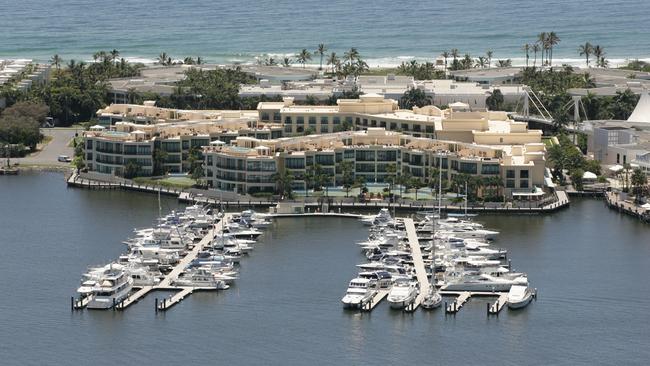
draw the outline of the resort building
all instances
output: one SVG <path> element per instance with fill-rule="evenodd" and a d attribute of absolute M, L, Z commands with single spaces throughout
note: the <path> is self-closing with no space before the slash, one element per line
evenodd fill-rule
<path fill-rule="evenodd" d="M 89 170 L 124 176 L 128 165 L 138 164 L 138 175 L 160 174 L 164 172 L 183 173 L 190 171 L 191 159 L 203 159 L 205 176 L 210 187 L 239 193 L 270 192 L 276 188 L 275 173 L 289 171 L 296 177 L 294 184 L 296 189 L 305 189 L 304 176 L 307 170 L 316 166 L 331 178 L 330 186 L 340 185 L 342 178 L 342 162 L 351 162 L 354 177 L 362 177 L 366 182 L 383 183 L 389 174 L 387 166 L 394 164 L 398 173 L 429 181 L 433 169 L 442 168 L 445 179 L 452 179 L 458 174 L 499 177 L 507 194 L 538 192 L 544 184 L 545 148 L 541 141 L 541 131 L 528 129 L 526 123 L 512 121 L 505 112 L 474 110 L 464 103 L 454 103 L 446 110 L 431 106 L 406 110 L 398 109 L 397 101 L 372 94 L 355 99 L 339 99 L 335 106 L 314 106 L 296 105 L 291 97 L 281 102 L 260 102 L 256 111 L 190 111 L 159 108 L 148 102 L 143 105 L 112 105 L 98 112 L 98 117 L 105 122 L 85 133 L 85 161 Z"/>
<path fill-rule="evenodd" d="M 545 147 L 541 142 L 512 145 L 492 146 L 415 137 L 381 128 L 370 128 L 365 131 L 353 131 L 270 140 L 259 140 L 245 137 L 237 138 L 228 145 L 216 145 L 204 147 L 203 152 L 205 159 L 205 175 L 209 185 L 217 189 L 241 193 L 272 192 L 276 186 L 274 174 L 288 171 L 294 176 L 293 189 L 306 189 L 305 174 L 318 165 L 324 175 L 331 177 L 326 186 L 342 186 L 344 162 L 349 162 L 354 177 L 362 177 L 366 183 L 384 183 L 390 175 L 388 167 L 393 164 L 398 175 L 407 174 L 428 183 L 437 169 L 441 169 L 444 180 L 452 180 L 459 174 L 478 176 L 497 177 L 503 184 L 505 194 L 510 195 L 514 193 L 539 194 L 544 185 L 545 159 Z"/>

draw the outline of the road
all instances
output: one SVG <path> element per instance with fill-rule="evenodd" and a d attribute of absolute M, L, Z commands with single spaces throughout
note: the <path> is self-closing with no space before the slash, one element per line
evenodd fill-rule
<path fill-rule="evenodd" d="M 61 155 L 66 155 L 72 158 L 74 154 L 74 150 L 72 147 L 68 147 L 68 143 L 72 140 L 76 132 L 82 130 L 71 128 L 42 128 L 41 131 L 45 136 L 52 136 L 52 140 L 39 151 L 22 158 L 16 158 L 12 159 L 12 163 L 18 163 L 21 165 L 38 165 L 61 166 L 69 166 L 70 163 L 60 162 L 56 159 Z"/>

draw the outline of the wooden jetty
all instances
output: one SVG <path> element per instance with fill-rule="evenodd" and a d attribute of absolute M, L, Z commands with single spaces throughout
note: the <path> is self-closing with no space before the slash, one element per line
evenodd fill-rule
<path fill-rule="evenodd" d="M 468 300 L 472 295 L 472 293 L 470 292 L 461 292 L 454 302 L 450 304 L 445 303 L 445 309 L 446 313 L 450 313 L 454 314 L 458 312 Z"/>
<path fill-rule="evenodd" d="M 362 305 L 361 310 L 368 311 L 369 311 L 373 310 L 375 306 L 381 302 L 388 294 L 391 290 L 379 290 L 369 301 Z"/>
<path fill-rule="evenodd" d="M 507 303 L 508 295 L 509 294 L 504 292 L 500 295 L 496 301 L 491 305 L 488 302 L 487 306 L 488 310 L 488 315 L 491 314 L 498 315 L 499 313 Z"/>
<path fill-rule="evenodd" d="M 125 309 L 134 303 L 138 302 L 142 298 L 151 291 L 153 290 L 153 286 L 145 286 L 134 292 L 136 293 L 129 294 L 129 296 L 118 304 L 116 305 L 116 309 L 121 310 Z"/>
<path fill-rule="evenodd" d="M 417 279 L 419 283 L 420 292 L 412 304 L 405 309 L 408 311 L 414 311 L 421 303 L 428 288 L 429 284 L 427 274 L 424 263 L 413 219 L 409 218 L 405 218 L 403 221 L 406 229 L 409 245 Z"/>

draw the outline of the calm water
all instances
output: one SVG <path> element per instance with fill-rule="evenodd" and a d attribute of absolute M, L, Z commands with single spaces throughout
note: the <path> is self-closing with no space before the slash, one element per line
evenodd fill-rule
<path fill-rule="evenodd" d="M 89 59 L 94 51 L 118 48 L 124 56 L 134 59 L 152 59 L 164 51 L 178 58 L 200 55 L 208 60 L 223 62 L 238 60 L 247 61 L 260 54 L 294 54 L 302 48 L 314 50 L 317 44 L 323 42 L 340 54 L 351 47 L 358 47 L 370 64 L 397 64 L 404 58 L 433 56 L 452 48 L 478 55 L 489 49 L 495 50 L 495 58 L 522 58 L 521 45 L 534 41 L 537 34 L 543 31 L 556 31 L 563 40 L 553 53 L 556 59 L 564 58 L 567 62 L 583 60 L 577 53 L 578 46 L 586 41 L 603 46 L 609 58 L 650 57 L 650 7 L 647 0 L 488 0 L 471 2 L 455 0 L 415 1 L 376 0 L 367 4 L 349 0 L 222 0 L 138 0 L 116 1 L 82 0 L 0 0 L 0 57 L 29 57 L 47 61 L 55 52 L 67 59 L 72 57 Z"/>
<path fill-rule="evenodd" d="M 119 243 L 129 235 L 132 227 L 148 226 L 158 214 L 155 196 L 114 191 L 106 192 L 66 189 L 61 175 L 44 173 L 0 178 L 0 226 L 2 254 L 0 269 L 0 353 L 3 365 L 78 364 L 112 365 L 116 363 L 169 365 L 190 364 L 292 365 L 315 364 L 498 364 L 646 364 L 650 356 L 650 284 L 650 227 L 606 209 L 600 200 L 574 200 L 570 209 L 548 216 L 486 216 L 479 219 L 502 232 L 497 244 L 508 249 L 515 267 L 528 272 L 531 281 L 540 291 L 540 298 L 523 311 L 504 310 L 499 319 L 485 316 L 485 299 L 472 299 L 458 315 L 446 317 L 441 310 L 408 314 L 393 311 L 383 302 L 371 313 L 343 312 L 339 300 L 362 257 L 354 242 L 367 236 L 366 228 L 350 219 L 281 219 L 268 230 L 250 257 L 242 263 L 241 279 L 230 291 L 194 294 L 165 314 L 154 314 L 155 293 L 123 312 L 82 311 L 70 312 L 69 301 L 86 266 L 114 259 L 125 248 Z M 177 206 L 172 199 L 162 201 L 166 211 Z"/>

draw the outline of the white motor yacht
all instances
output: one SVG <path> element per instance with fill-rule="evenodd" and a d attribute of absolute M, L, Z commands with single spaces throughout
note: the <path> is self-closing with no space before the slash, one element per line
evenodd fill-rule
<path fill-rule="evenodd" d="M 419 293 L 419 286 L 416 281 L 408 280 L 397 280 L 389 292 L 387 299 L 389 303 L 391 308 L 398 309 L 402 309 L 411 304 L 415 300 Z"/>
<path fill-rule="evenodd" d="M 230 287 L 224 281 L 217 278 L 214 273 L 207 269 L 203 268 L 194 268 L 183 273 L 175 280 L 173 282 L 176 286 L 199 287 L 204 287 L 220 289 L 227 289 Z"/>
<path fill-rule="evenodd" d="M 506 276 L 497 277 L 489 274 L 481 273 L 477 274 L 467 275 L 452 279 L 447 279 L 446 284 L 440 289 L 444 291 L 465 291 L 488 292 L 500 292 L 509 291 L 513 285 L 517 285 L 528 286 L 528 281 L 526 275 L 520 274 L 516 277 Z"/>
<path fill-rule="evenodd" d="M 508 296 L 507 303 L 509 308 L 513 309 L 517 309 L 525 307 L 531 302 L 535 295 L 535 291 L 527 286 L 519 285 L 513 285 L 510 289 Z"/>
<path fill-rule="evenodd" d="M 359 308 L 372 299 L 372 297 L 376 294 L 377 290 L 376 288 L 377 282 L 374 280 L 366 278 L 356 278 L 351 280 L 345 295 L 341 300 L 345 308 Z"/>
<path fill-rule="evenodd" d="M 122 265 L 116 264 L 110 264 L 108 270 L 104 271 L 94 285 L 90 294 L 91 298 L 87 306 L 90 309 L 108 309 L 119 303 L 127 297 L 133 286 L 133 279 L 127 274 Z"/>

